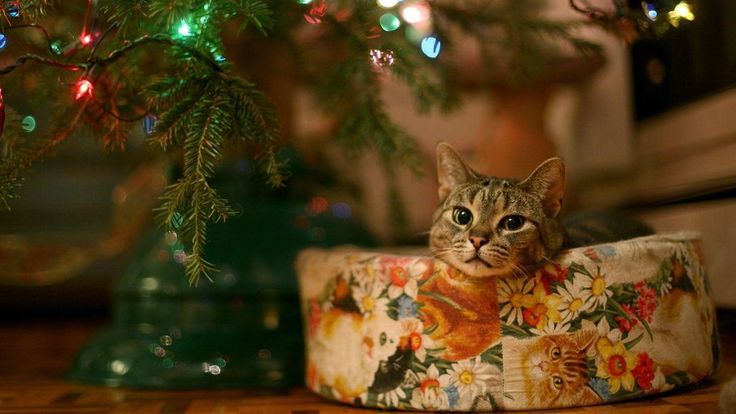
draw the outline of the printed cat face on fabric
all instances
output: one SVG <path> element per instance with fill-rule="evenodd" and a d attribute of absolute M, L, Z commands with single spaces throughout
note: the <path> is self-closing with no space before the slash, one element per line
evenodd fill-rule
<path fill-rule="evenodd" d="M 523 274 L 529 268 L 554 256 L 563 244 L 563 230 L 557 218 L 561 205 L 565 185 L 563 161 L 558 158 L 551 158 L 543 163 L 523 181 L 484 176 L 470 169 L 449 145 L 442 143 L 437 147 L 437 167 L 440 203 L 434 215 L 430 236 L 430 245 L 433 255 L 473 277 L 501 276 L 511 274 Z"/>
<path fill-rule="evenodd" d="M 521 340 L 513 338 L 505 338 L 503 343 L 504 351 L 504 366 L 508 367 L 505 373 L 504 384 L 506 396 L 504 403 L 506 408 L 539 408 L 561 406 L 588 405 L 598 404 L 603 401 L 588 385 L 588 349 L 599 338 L 595 330 L 577 331 L 573 334 L 551 335 Z"/>

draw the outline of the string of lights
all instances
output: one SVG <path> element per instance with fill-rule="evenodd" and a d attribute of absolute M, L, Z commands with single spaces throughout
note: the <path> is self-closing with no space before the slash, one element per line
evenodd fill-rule
<path fill-rule="evenodd" d="M 353 152 L 373 148 L 387 160 L 384 165 L 401 164 L 419 168 L 418 149 L 411 136 L 395 122 L 380 93 L 387 77 L 394 77 L 408 87 L 420 112 L 456 108 L 460 92 L 451 77 L 460 63 L 455 47 L 474 41 L 481 51 L 483 66 L 503 67 L 530 78 L 543 71 L 544 59 L 554 49 L 546 39 L 561 40 L 582 54 L 600 53 L 599 46 L 577 35 L 575 29 L 590 23 L 605 26 L 611 17 L 596 9 L 587 9 L 570 0 L 571 7 L 585 15 L 585 21 L 563 22 L 544 18 L 540 0 L 517 0 L 513 2 L 435 2 L 424 0 L 379 0 L 372 2 L 329 0 L 264 1 L 256 0 L 190 2 L 185 0 L 108 1 L 87 0 L 83 13 L 78 2 L 53 2 L 49 0 L 5 1 L 0 12 L 7 24 L 0 28 L 0 50 L 20 51 L 21 41 L 7 47 L 11 35 L 29 39 L 36 53 L 24 50 L 0 69 L 0 77 L 20 72 L 29 81 L 24 88 L 56 86 L 39 94 L 53 96 L 54 107 L 62 108 L 49 117 L 62 127 L 46 128 L 31 115 L 23 117 L 23 133 L 34 132 L 32 139 L 16 139 L 8 127 L 3 132 L 6 104 L 13 108 L 13 99 L 36 99 L 9 81 L 22 75 L 5 78 L 0 103 L 0 143 L 16 149 L 0 159 L 0 206 L 15 195 L 26 169 L 71 135 L 76 127 L 84 122 L 120 147 L 124 144 L 132 122 L 142 121 L 147 138 L 181 163 L 181 179 L 167 188 L 158 216 L 159 223 L 188 241 L 187 275 L 193 283 L 215 269 L 203 259 L 207 223 L 223 221 L 236 212 L 209 184 L 227 143 L 254 145 L 267 183 L 282 185 L 285 175 L 279 148 L 290 139 L 281 135 L 276 108 L 257 85 L 233 71 L 237 64 L 254 57 L 240 51 L 225 50 L 224 29 L 232 21 L 249 42 L 277 40 L 288 44 L 298 81 L 313 92 L 322 111 L 335 121 L 329 136 Z M 693 19 L 686 2 L 672 8 L 672 19 Z M 652 22 L 654 13 L 644 10 L 623 16 L 634 21 Z M 53 4 L 68 18 L 43 20 Z M 51 70 L 17 71 L 29 63 Z M 72 31 L 74 39 L 64 42 L 62 33 Z"/>

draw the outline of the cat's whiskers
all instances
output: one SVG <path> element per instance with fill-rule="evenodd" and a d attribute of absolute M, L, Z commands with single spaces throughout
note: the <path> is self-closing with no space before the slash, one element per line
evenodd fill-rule
<path fill-rule="evenodd" d="M 453 249 L 448 247 L 446 248 L 433 248 L 432 250 L 432 254 L 437 257 L 441 259 L 445 257 L 451 256 L 453 253 Z"/>
<path fill-rule="evenodd" d="M 512 275 L 519 277 L 528 278 L 532 277 L 531 276 L 531 275 L 527 269 L 512 261 L 511 260 L 510 264 L 512 271 Z"/>
<path fill-rule="evenodd" d="M 541 257 L 541 261 L 545 263 L 545 264 L 549 264 L 553 263 L 552 259 L 544 254 L 542 254 Z"/>

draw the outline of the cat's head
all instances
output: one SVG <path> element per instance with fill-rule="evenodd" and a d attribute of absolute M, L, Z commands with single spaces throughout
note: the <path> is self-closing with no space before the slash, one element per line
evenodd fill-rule
<path fill-rule="evenodd" d="M 523 392 L 528 408 L 559 407 L 596 404 L 601 402 L 600 398 L 588 385 L 587 349 L 594 344 L 598 336 L 595 330 L 581 331 L 570 334 L 549 335 L 522 341 L 515 341 L 504 344 L 504 354 L 508 351 L 509 357 L 504 359 L 505 373 L 505 386 L 513 393 Z"/>
<path fill-rule="evenodd" d="M 564 164 L 560 158 L 552 158 L 544 162 L 522 181 L 484 176 L 470 169 L 447 143 L 439 143 L 437 150 L 437 168 L 440 204 L 434 214 L 430 237 L 430 246 L 432 254 L 470 276 L 479 277 L 508 275 L 539 264 L 551 257 L 561 248 L 564 237 L 558 218 L 565 187 Z"/>

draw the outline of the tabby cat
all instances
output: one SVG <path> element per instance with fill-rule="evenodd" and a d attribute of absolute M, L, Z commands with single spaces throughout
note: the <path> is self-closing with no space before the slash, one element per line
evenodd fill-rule
<path fill-rule="evenodd" d="M 559 158 L 551 158 L 541 164 L 523 181 L 481 175 L 469 168 L 449 144 L 439 143 L 437 150 L 437 167 L 440 203 L 434 215 L 429 242 L 433 255 L 472 277 L 501 276 L 511 274 L 527 274 L 529 270 L 551 259 L 560 249 L 627 239 L 653 233 L 647 226 L 621 216 L 597 214 L 588 214 L 561 221 L 559 215 L 565 188 L 564 162 Z"/>
<path fill-rule="evenodd" d="M 550 335 L 522 340 L 511 337 L 505 338 L 503 343 L 504 353 L 504 367 L 507 367 L 504 376 L 504 409 L 523 408 L 542 408 L 600 404 L 602 400 L 595 391 L 588 386 L 587 350 L 598 337 L 596 331 L 582 330 L 572 334 Z"/>

